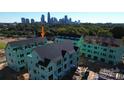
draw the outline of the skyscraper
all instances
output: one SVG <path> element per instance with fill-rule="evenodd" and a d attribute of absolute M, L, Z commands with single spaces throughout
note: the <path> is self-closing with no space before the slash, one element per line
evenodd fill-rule
<path fill-rule="evenodd" d="M 48 12 L 48 17 L 47 15 L 48 19 L 47 17 L 47 22 L 50 23 L 50 12 Z"/>
<path fill-rule="evenodd" d="M 68 22 L 68 17 L 69 16 L 65 15 L 64 22 L 66 25 Z"/>
<path fill-rule="evenodd" d="M 41 17 L 41 23 L 43 23 L 44 25 L 45 21 L 45 16 L 43 14 Z"/>
<path fill-rule="evenodd" d="M 56 17 L 52 17 L 50 20 L 51 24 L 57 24 L 58 21 Z"/>
<path fill-rule="evenodd" d="M 25 18 L 21 18 L 21 23 L 26 23 L 26 22 Z"/>
<path fill-rule="evenodd" d="M 31 19 L 31 23 L 33 24 L 35 22 L 34 19 Z"/>
<path fill-rule="evenodd" d="M 72 19 L 70 17 L 69 20 L 69 24 L 72 23 Z"/>
<path fill-rule="evenodd" d="M 80 24 L 80 20 L 78 20 L 78 24 Z"/>
<path fill-rule="evenodd" d="M 26 23 L 28 24 L 29 23 L 29 19 L 27 17 L 26 19 Z"/>

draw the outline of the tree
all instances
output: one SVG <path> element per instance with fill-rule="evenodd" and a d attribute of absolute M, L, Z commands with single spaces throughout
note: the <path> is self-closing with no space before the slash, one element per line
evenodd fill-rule
<path fill-rule="evenodd" d="M 124 37 L 123 35 L 122 39 L 123 45 L 124 43 Z"/>
<path fill-rule="evenodd" d="M 116 38 L 122 38 L 123 35 L 124 37 L 124 27 L 118 26 L 116 27 L 115 27 L 109 31 L 112 32 L 113 36 Z"/>

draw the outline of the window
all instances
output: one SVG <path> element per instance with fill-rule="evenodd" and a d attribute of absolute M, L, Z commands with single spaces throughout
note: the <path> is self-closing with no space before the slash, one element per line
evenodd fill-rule
<path fill-rule="evenodd" d="M 67 68 L 67 64 L 65 64 L 64 67 L 65 70 Z"/>
<path fill-rule="evenodd" d="M 20 67 L 20 70 L 24 70 L 25 67 L 23 66 L 24 67 Z"/>
<path fill-rule="evenodd" d="M 50 73 L 51 70 L 52 71 L 52 66 L 48 68 Z"/>
<path fill-rule="evenodd" d="M 111 50 L 109 51 L 112 53 L 115 51 Z"/>
<path fill-rule="evenodd" d="M 24 57 L 24 54 L 20 54 L 20 57 Z"/>
<path fill-rule="evenodd" d="M 89 48 L 92 46 L 88 45 L 88 49 Z"/>
<path fill-rule="evenodd" d="M 94 48 L 97 49 L 96 45 Z"/>
<path fill-rule="evenodd" d="M 85 43 L 83 46 L 86 47 Z"/>
<path fill-rule="evenodd" d="M 88 55 L 88 58 L 91 58 L 91 55 Z"/>
<path fill-rule="evenodd" d="M 72 54 L 71 55 L 70 53 L 69 58 L 72 58 Z"/>
<path fill-rule="evenodd" d="M 86 51 L 87 50 L 82 48 L 82 51 Z"/>
<path fill-rule="evenodd" d="M 18 63 L 19 64 L 21 64 L 19 60 Z"/>
<path fill-rule="evenodd" d="M 60 75 L 59 74 L 58 79 L 61 79 L 63 77 Z"/>
<path fill-rule="evenodd" d="M 21 62 L 24 62 L 24 60 L 21 60 Z"/>
<path fill-rule="evenodd" d="M 72 60 L 71 59 L 70 64 L 72 64 Z"/>
<path fill-rule="evenodd" d="M 32 77 L 30 73 L 29 75 L 30 79 Z"/>
<path fill-rule="evenodd" d="M 22 47 L 18 47 L 19 50 L 23 50 L 23 48 Z"/>
<path fill-rule="evenodd" d="M 107 51 L 108 50 L 104 48 L 103 51 Z"/>
<path fill-rule="evenodd" d="M 74 42 L 73 44 L 76 45 L 78 43 Z"/>
<path fill-rule="evenodd" d="M 45 68 L 41 67 L 42 70 L 45 70 L 43 69 Z"/>
<path fill-rule="evenodd" d="M 9 56 L 11 56 L 11 53 L 9 53 Z"/>
<path fill-rule="evenodd" d="M 112 55 L 109 55 L 109 58 L 112 58 Z"/>
<path fill-rule="evenodd" d="M 13 59 L 11 59 L 12 64 L 13 63 Z"/>
<path fill-rule="evenodd" d="M 38 73 L 36 71 L 36 70 L 33 70 L 34 74 Z"/>
<path fill-rule="evenodd" d="M 41 78 L 45 79 L 45 76 L 41 75 Z"/>
<path fill-rule="evenodd" d="M 105 59 L 103 58 L 100 59 L 102 60 L 100 61 L 105 62 Z"/>
<path fill-rule="evenodd" d="M 37 62 L 35 65 L 38 69 L 39 66 Z"/>
<path fill-rule="evenodd" d="M 34 45 L 37 46 L 37 45 L 36 41 Z"/>
<path fill-rule="evenodd" d="M 61 79 L 62 76 L 60 75 L 59 74 L 58 79 Z"/>
<path fill-rule="evenodd" d="M 43 45 L 42 41 L 41 43 L 38 43 L 38 45 Z"/>
<path fill-rule="evenodd" d="M 27 55 L 31 54 L 29 53 L 31 52 L 27 52 Z"/>
<path fill-rule="evenodd" d="M 53 75 L 50 75 L 49 78 L 49 80 L 53 80 Z"/>
<path fill-rule="evenodd" d="M 79 58 L 77 56 L 77 61 L 79 61 Z"/>
<path fill-rule="evenodd" d="M 59 68 L 58 71 L 59 74 L 61 72 L 61 68 Z"/>
<path fill-rule="evenodd" d="M 13 51 L 17 51 L 17 48 L 14 48 Z"/>
<path fill-rule="evenodd" d="M 85 53 L 82 53 L 82 56 L 85 56 Z"/>
<path fill-rule="evenodd" d="M 68 58 L 64 58 L 64 61 L 68 60 L 66 59 Z"/>
<path fill-rule="evenodd" d="M 94 60 L 97 60 L 99 58 L 96 56 L 94 56 Z"/>
<path fill-rule="evenodd" d="M 103 56 L 106 56 L 105 52 L 104 54 L 103 52 Z"/>
<path fill-rule="evenodd" d="M 90 50 L 87 51 L 90 52 Z"/>
<path fill-rule="evenodd" d="M 24 60 L 21 60 L 21 64 L 24 63 Z"/>
<path fill-rule="evenodd" d="M 31 46 L 34 47 L 33 43 Z"/>
<path fill-rule="evenodd" d="M 110 60 L 108 63 L 111 65 L 113 65 L 114 62 Z"/>
<path fill-rule="evenodd" d="M 57 67 L 58 66 L 61 64 L 61 60 L 60 59 L 57 63 Z"/>
<path fill-rule="evenodd" d="M 27 46 L 25 46 L 25 49 L 27 49 Z"/>
<path fill-rule="evenodd" d="M 97 51 L 94 51 L 94 54 L 97 54 Z"/>
<path fill-rule="evenodd" d="M 29 48 L 31 48 L 31 45 L 26 46 Z"/>

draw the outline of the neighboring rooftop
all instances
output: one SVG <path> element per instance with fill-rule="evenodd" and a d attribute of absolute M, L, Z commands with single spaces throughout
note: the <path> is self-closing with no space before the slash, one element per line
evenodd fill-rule
<path fill-rule="evenodd" d="M 111 37 L 105 37 L 91 36 L 85 36 L 84 38 L 84 42 L 94 44 L 98 44 L 103 46 L 107 46 L 108 48 L 108 46 L 113 47 L 118 47 L 122 45 L 123 44 L 119 42 L 121 42 L 121 40 L 118 40 Z"/>
<path fill-rule="evenodd" d="M 42 59 L 53 59 L 53 60 L 58 58 L 58 59 L 63 57 L 61 56 L 65 53 L 62 52 L 66 52 L 65 51 L 69 53 L 71 53 L 75 52 L 75 50 L 73 46 L 73 43 L 67 40 L 66 40 L 61 43 L 55 43 L 42 46 L 34 49 Z"/>
<path fill-rule="evenodd" d="M 46 38 L 36 37 L 38 38 L 33 38 L 22 40 L 10 42 L 8 44 L 11 46 L 20 46 L 29 44 L 33 42 L 42 42 L 43 43 Z"/>

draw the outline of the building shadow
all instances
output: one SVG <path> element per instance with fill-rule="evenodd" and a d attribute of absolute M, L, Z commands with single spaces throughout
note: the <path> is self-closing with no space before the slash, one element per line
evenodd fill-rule
<path fill-rule="evenodd" d="M 0 80 L 23 80 L 25 78 L 22 76 L 23 74 L 28 72 L 27 69 L 25 69 L 19 72 L 17 72 L 13 70 L 7 66 L 1 70 L 0 71 Z"/>
<path fill-rule="evenodd" d="M 88 67 L 88 69 L 97 73 L 99 73 L 100 69 L 113 69 L 114 72 L 116 69 L 119 69 L 119 73 L 120 73 L 124 74 L 124 63 L 121 62 L 116 65 L 112 65 L 104 62 L 96 61 L 92 62 L 88 60 L 90 59 L 82 56 L 81 56 L 80 60 L 79 65 L 80 66 Z"/>

